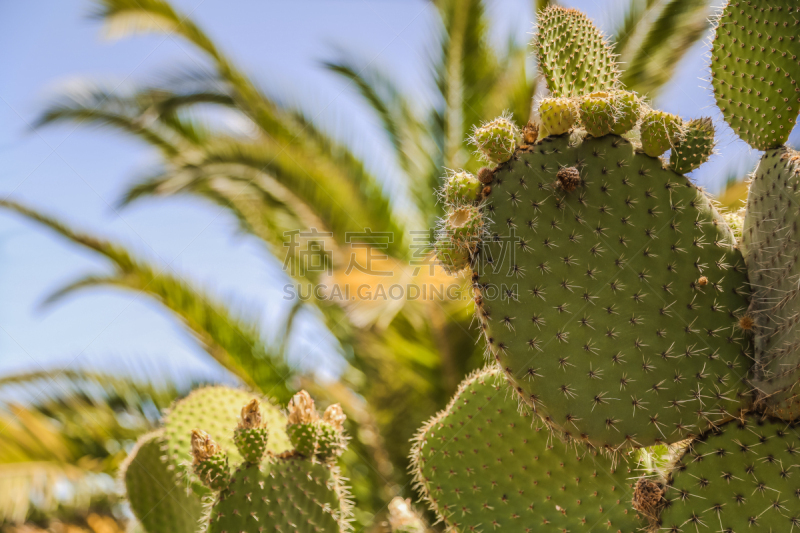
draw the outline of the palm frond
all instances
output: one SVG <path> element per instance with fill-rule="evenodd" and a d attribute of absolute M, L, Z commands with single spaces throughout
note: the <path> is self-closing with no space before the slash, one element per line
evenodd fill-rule
<path fill-rule="evenodd" d="M 178 316 L 211 356 L 224 367 L 251 385 L 282 402 L 288 401 L 292 393 L 286 382 L 294 374 L 281 356 L 272 352 L 262 341 L 256 326 L 232 315 L 228 309 L 206 296 L 198 289 L 179 278 L 165 273 L 133 257 L 123 248 L 98 238 L 77 232 L 55 220 L 17 203 L 3 200 L 0 205 L 44 225 L 69 240 L 101 254 L 113 262 L 115 273 L 110 276 L 92 276 L 75 282 L 57 296 L 62 296 L 77 289 L 103 285 L 109 285 L 143 293 L 153 297 Z"/>
<path fill-rule="evenodd" d="M 622 83 L 629 89 L 654 97 L 658 92 L 671 78 L 678 64 L 685 54 L 706 32 L 710 26 L 708 19 L 710 13 L 707 0 L 671 0 L 655 12 L 653 8 L 649 9 L 638 19 L 637 28 L 632 34 L 642 36 L 640 41 L 636 39 L 630 39 L 621 51 L 621 61 L 629 63 L 621 77 Z"/>

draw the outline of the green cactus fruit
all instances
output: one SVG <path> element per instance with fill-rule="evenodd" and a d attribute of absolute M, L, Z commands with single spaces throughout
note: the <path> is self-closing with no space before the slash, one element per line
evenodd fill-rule
<path fill-rule="evenodd" d="M 346 499 L 346 493 L 336 469 L 324 464 L 313 462 L 291 453 L 285 453 L 258 464 L 244 463 L 236 470 L 231 479 L 229 488 L 220 493 L 209 514 L 207 533 L 263 533 L 267 532 L 298 533 L 330 533 L 348 531 L 349 505 Z"/>
<path fill-rule="evenodd" d="M 697 168 L 709 159 L 715 146 L 714 135 L 714 127 L 710 117 L 688 121 L 684 127 L 684 137 L 678 141 L 670 155 L 670 168 L 680 174 L 686 174 Z"/>
<path fill-rule="evenodd" d="M 487 215 L 486 238 L 473 261 L 473 282 L 477 311 L 491 355 L 498 360 L 516 391 L 549 423 L 576 438 L 613 449 L 676 442 L 704 430 L 708 421 L 717 422 L 739 413 L 750 387 L 741 382 L 749 367 L 749 343 L 735 323 L 748 304 L 746 270 L 729 228 L 705 195 L 686 178 L 662 167 L 660 160 L 637 153 L 626 139 L 610 135 L 573 144 L 565 137 L 546 139 L 496 171 L 491 194 L 483 207 Z M 556 175 L 567 167 L 579 168 L 583 184 L 569 192 L 560 187 Z M 483 292 L 499 294 L 496 298 L 483 298 Z"/>
<path fill-rule="evenodd" d="M 441 196 L 447 206 L 452 206 L 471 205 L 478 199 L 483 188 L 481 182 L 471 173 L 464 171 L 455 172 L 448 176 L 441 191 Z"/>
<path fill-rule="evenodd" d="M 613 51 L 601 33 L 581 11 L 551 5 L 538 14 L 537 30 L 533 45 L 538 64 L 552 94 L 557 97 L 575 97 L 594 92 L 611 90 L 619 85 L 618 79 L 620 74 L 615 63 Z"/>
<path fill-rule="evenodd" d="M 208 432 L 211 436 L 229 456 L 232 462 L 238 463 L 241 459 L 233 439 L 232 428 L 236 427 L 242 406 L 252 399 L 252 394 L 242 390 L 219 386 L 195 389 L 190 395 L 174 404 L 164 418 L 164 435 L 166 443 L 166 454 L 170 463 L 181 470 L 191 461 L 191 430 L 201 428 Z M 260 409 L 264 424 L 271 429 L 268 450 L 277 453 L 290 449 L 290 445 L 284 430 L 285 418 L 276 407 L 263 400 Z"/>
<path fill-rule="evenodd" d="M 466 249 L 456 247 L 449 237 L 439 237 L 434 244 L 434 252 L 437 260 L 447 273 L 454 275 L 459 273 L 469 266 L 470 262 L 470 251 Z"/>
<path fill-rule="evenodd" d="M 612 460 L 582 447 L 559 442 L 546 428 L 532 428 L 530 417 L 519 415 L 517 400 L 509 394 L 499 369 L 489 368 L 472 375 L 463 382 L 447 408 L 428 422 L 416 436 L 411 458 L 417 488 L 451 531 L 562 532 L 618 531 L 632 533 L 645 524 L 626 506 L 632 496 L 631 471 L 622 459 L 615 464 Z"/>
<path fill-rule="evenodd" d="M 227 453 L 204 431 L 195 428 L 191 433 L 191 441 L 194 472 L 204 485 L 214 491 L 219 491 L 228 487 L 230 472 Z"/>
<path fill-rule="evenodd" d="M 752 415 L 743 420 L 731 421 L 715 431 L 710 431 L 691 444 L 686 454 L 675 465 L 663 496 L 661 516 L 657 531 L 670 532 L 714 533 L 719 532 L 795 532 L 800 526 L 800 483 L 796 474 L 800 466 L 800 452 L 796 429 L 781 421 L 762 420 Z"/>
<path fill-rule="evenodd" d="M 329 461 L 338 458 L 344 450 L 346 443 L 343 431 L 343 423 L 346 418 L 338 404 L 328 406 L 321 419 L 318 415 L 313 400 L 306 391 L 300 391 L 291 400 L 288 407 L 289 412 L 288 419 L 287 433 L 297 452 L 308 458 L 316 458 L 322 461 Z"/>
<path fill-rule="evenodd" d="M 800 153 L 785 147 L 765 152 L 754 174 L 749 190 L 741 245 L 753 287 L 753 296 L 748 314 L 742 317 L 742 327 L 753 331 L 755 349 L 755 387 L 770 414 L 791 420 L 800 417 L 800 317 L 800 262 L 798 258 L 800 251 Z"/>
<path fill-rule="evenodd" d="M 201 496 L 194 491 L 183 481 L 179 480 L 174 469 L 169 469 L 162 459 L 163 453 L 161 449 L 163 445 L 162 432 L 156 431 L 141 437 L 121 468 L 121 476 L 124 481 L 127 499 L 134 515 L 147 533 L 196 533 L 198 523 L 203 513 Z"/>
<path fill-rule="evenodd" d="M 475 129 L 470 140 L 472 144 L 476 146 L 477 152 L 487 160 L 498 164 L 507 161 L 513 154 L 517 144 L 517 139 L 519 136 L 519 131 L 517 127 L 511 120 L 509 116 L 501 116 Z"/>
<path fill-rule="evenodd" d="M 242 408 L 241 415 L 238 426 L 234 432 L 234 441 L 239 452 L 245 461 L 252 463 L 259 463 L 263 458 L 267 450 L 268 438 L 269 431 L 264 422 L 260 407 L 260 401 L 257 399 L 253 399 Z"/>
<path fill-rule="evenodd" d="M 639 98 L 635 93 L 619 90 L 611 92 L 611 100 L 615 113 L 615 121 L 612 127 L 611 132 L 618 135 L 622 135 L 628 132 L 634 128 L 638 122 L 641 108 L 641 103 Z"/>
<path fill-rule="evenodd" d="M 612 130 L 615 120 L 615 111 L 609 93 L 605 92 L 597 92 L 586 96 L 581 99 L 580 108 L 580 115 L 583 126 L 589 134 L 595 137 L 600 137 L 609 134 Z"/>
<path fill-rule="evenodd" d="M 450 240 L 455 249 L 465 250 L 470 252 L 474 251 L 484 235 L 485 229 L 485 220 L 479 208 L 472 206 L 465 206 L 452 210 L 444 219 L 440 233 L 441 238 Z"/>
<path fill-rule="evenodd" d="M 539 134 L 539 138 L 544 138 L 551 135 L 560 135 L 566 133 L 572 128 L 576 121 L 575 103 L 572 99 L 564 98 L 545 98 L 541 100 L 539 108 L 539 114 L 541 122 L 541 128 Z"/>
<path fill-rule="evenodd" d="M 775 148 L 786 142 L 796 122 L 800 106 L 800 10 L 797 0 L 730 0 L 719 17 L 714 39 L 711 60 L 712 85 L 718 106 L 725 119 L 739 136 L 754 148 L 761 150 Z"/>
<path fill-rule="evenodd" d="M 643 151 L 648 155 L 652 157 L 658 157 L 668 149 L 680 143 L 682 139 L 683 131 L 681 118 L 663 111 L 650 110 L 644 114 L 640 128 L 641 134 L 641 140 Z"/>
<path fill-rule="evenodd" d="M 390 529 L 392 533 L 425 533 L 427 529 L 424 522 L 414 510 L 411 504 L 410 500 L 399 497 L 395 497 L 389 504 L 388 509 L 389 513 L 388 520 Z"/>

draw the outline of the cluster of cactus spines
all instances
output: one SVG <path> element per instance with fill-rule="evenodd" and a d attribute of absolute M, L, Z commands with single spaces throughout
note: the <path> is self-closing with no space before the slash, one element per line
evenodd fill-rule
<path fill-rule="evenodd" d="M 428 422 L 417 435 L 412 453 L 416 485 L 430 506 L 453 531 L 563 532 L 616 531 L 632 533 L 646 524 L 627 505 L 633 494 L 630 466 L 623 460 L 616 462 L 589 449 L 560 441 L 544 427 L 532 427 L 530 416 L 520 416 L 516 400 L 507 393 L 502 372 L 496 368 L 487 368 L 466 378 L 447 408 Z"/>
<path fill-rule="evenodd" d="M 652 531 L 677 533 L 682 532 L 792 532 L 800 528 L 800 507 L 797 502 L 800 495 L 800 480 L 796 474 L 800 464 L 800 442 L 795 428 L 784 421 L 763 420 L 757 416 L 750 415 L 709 431 L 693 441 L 684 454 L 674 465 L 666 480 L 662 481 L 663 498 L 660 502 L 661 513 L 653 525 Z"/>
<path fill-rule="evenodd" d="M 710 118 L 693 119 L 685 124 L 683 130 L 683 138 L 679 140 L 673 148 L 670 155 L 670 168 L 680 174 L 686 174 L 697 168 L 708 160 L 714 149 L 715 143 L 715 132 L 713 124 Z"/>
<path fill-rule="evenodd" d="M 338 405 L 331 405 L 320 418 L 312 400 L 306 391 L 299 391 L 288 405 L 287 432 L 296 448 L 276 455 L 267 449 L 265 439 L 271 439 L 276 428 L 264 426 L 258 400 L 252 401 L 243 406 L 234 440 L 244 461 L 230 473 L 226 454 L 206 432 L 195 428 L 192 433 L 193 466 L 196 474 L 210 489 L 218 493 L 208 509 L 206 532 L 211 533 L 237 532 L 242 533 L 263 533 L 267 531 L 313 533 L 340 532 L 349 529 L 350 504 L 334 461 L 342 452 L 346 444 L 342 427 L 345 417 Z"/>
<path fill-rule="evenodd" d="M 515 150 L 520 133 L 510 116 L 504 115 L 474 129 L 470 142 L 476 147 L 477 153 L 486 160 L 495 163 L 502 163 L 511 158 Z"/>
<path fill-rule="evenodd" d="M 752 322 L 755 350 L 754 385 L 758 392 L 760 401 L 770 414 L 791 420 L 800 416 L 800 388 L 797 383 L 800 376 L 800 153 L 784 147 L 765 152 L 752 178 L 747 203 L 742 242 L 742 247 L 750 273 L 753 295 L 747 316 Z"/>
<path fill-rule="evenodd" d="M 711 80 L 717 104 L 725 119 L 742 139 L 755 148 L 762 150 L 778 147 L 787 141 L 800 110 L 800 7 L 795 0 L 731 0 L 718 18 L 711 59 Z"/>
<path fill-rule="evenodd" d="M 577 10 L 552 6 L 538 13 L 538 26 L 533 46 L 539 67 L 552 94 L 557 97 L 574 97 L 601 91 L 607 91 L 618 88 L 620 74 L 610 46 L 602 34 L 585 14 Z"/>
<path fill-rule="evenodd" d="M 121 468 L 121 477 L 124 483 L 129 504 L 134 515 L 147 533 L 196 533 L 198 522 L 203 514 L 201 499 L 195 488 L 178 478 L 178 473 L 173 469 L 166 468 L 162 459 L 163 436 L 161 430 L 157 430 L 141 437 Z"/>

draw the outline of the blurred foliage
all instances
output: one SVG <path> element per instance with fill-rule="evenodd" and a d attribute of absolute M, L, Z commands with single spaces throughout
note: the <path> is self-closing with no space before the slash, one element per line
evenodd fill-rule
<path fill-rule="evenodd" d="M 343 51 L 321 66 L 347 82 L 377 119 L 394 151 L 394 160 L 381 169 L 370 169 L 353 150 L 302 110 L 276 100 L 218 48 L 202 29 L 163 0 L 98 0 L 95 13 L 109 37 L 119 38 L 142 32 L 165 32 L 181 37 L 206 57 L 206 67 L 176 65 L 168 78 L 124 92 L 89 82 L 54 101 L 41 115 L 38 126 L 61 122 L 83 122 L 109 127 L 142 140 L 161 154 L 161 166 L 130 187 L 120 202 L 124 205 L 154 196 L 187 195 L 220 205 L 239 221 L 242 230 L 264 243 L 296 283 L 366 286 L 372 294 L 393 284 L 468 286 L 468 280 L 448 278 L 430 262 L 427 234 L 442 212 L 432 192 L 448 168 L 475 171 L 482 165 L 465 142 L 474 127 L 508 109 L 521 126 L 529 119 L 538 79 L 523 35 L 509 35 L 502 51 L 490 45 L 485 0 L 438 0 L 430 6 L 440 15 L 435 48 L 429 51 L 431 83 L 437 93 L 431 105 L 410 100 L 397 86 L 391 73 Z M 323 404 L 341 402 L 353 441 L 344 459 L 344 473 L 351 479 L 360 525 L 378 524 L 391 497 L 411 494 L 406 473 L 409 439 L 421 423 L 445 405 L 463 376 L 480 365 L 483 359 L 468 300 L 427 299 L 378 302 L 367 299 L 339 303 L 316 298 L 301 305 L 312 309 L 338 342 L 347 367 L 336 382 L 321 381 L 287 363 L 283 346 L 268 346 L 256 325 L 232 314 L 223 304 L 160 266 L 138 259 L 118 245 L 74 230 L 30 208 L 8 201 L 1 205 L 42 224 L 67 239 L 107 257 L 113 273 L 83 277 L 50 298 L 99 284 L 137 291 L 155 299 L 176 315 L 213 359 L 247 385 L 281 401 L 302 386 Z M 8 407 L 9 426 L 0 431 L 0 467 L 52 470 L 69 479 L 89 479 L 90 474 L 112 476 L 128 444 L 108 452 L 107 442 L 127 443 L 149 428 L 150 419 L 131 417 L 142 389 L 121 379 L 107 382 L 120 391 L 139 391 L 79 401 L 80 395 Z M 707 27 L 705 2 L 697 0 L 632 0 L 615 33 L 616 50 L 628 64 L 627 87 L 654 96 L 669 79 L 683 54 L 700 38 Z M 248 120 L 253 131 L 239 135 L 200 120 L 197 105 L 221 107 Z M 30 479 L 27 491 L 15 491 L 15 505 L 0 506 L 0 519 L 8 523 L 37 518 L 37 510 L 21 502 L 47 482 Z M 354 256 L 347 235 L 366 231 L 395 236 L 380 246 L 368 238 Z M 370 268 L 390 272 L 383 277 L 349 268 L 348 258 L 365 259 L 361 253 L 377 259 Z M 60 504 L 41 505 L 41 513 L 69 522 L 71 515 Z M 22 446 L 34 427 L 45 428 L 40 436 L 48 445 Z M 309 268 L 309 259 L 330 266 L 330 274 Z M 396 181 L 384 178 L 396 166 L 402 179 Z M 75 507 L 91 509 L 90 492 Z M 409 263 L 412 258 L 429 260 L 419 270 Z M 300 301 L 286 318 L 286 336 Z M 536 0 L 531 5 L 538 11 L 550 1 Z M 306 235 L 313 228 L 331 238 Z M 77 374 L 67 381 L 82 383 Z M 152 402 L 159 409 L 169 402 Z"/>

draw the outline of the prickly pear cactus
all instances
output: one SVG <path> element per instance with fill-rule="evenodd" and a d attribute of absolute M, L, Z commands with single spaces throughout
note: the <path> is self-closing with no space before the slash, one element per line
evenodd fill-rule
<path fill-rule="evenodd" d="M 312 533 L 339 532 L 348 530 L 350 508 L 345 487 L 333 462 L 342 452 L 345 444 L 342 426 L 345 418 L 338 405 L 329 407 L 321 418 L 317 413 L 313 401 L 305 391 L 301 391 L 290 401 L 288 420 L 291 437 L 296 449 L 277 454 L 271 452 L 267 441 L 279 428 L 267 425 L 258 403 L 250 402 L 243 407 L 234 438 L 239 454 L 246 459 L 230 475 L 227 456 L 206 432 L 195 428 L 192 433 L 193 467 L 196 475 L 211 489 L 219 492 L 209 508 L 206 532 L 211 533 L 237 532 L 242 533 L 262 533 L 266 531 Z M 292 432 L 291 428 L 303 428 Z"/>
<path fill-rule="evenodd" d="M 453 531 L 486 531 L 558 533 L 564 532 L 617 531 L 632 533 L 646 524 L 626 505 L 632 497 L 631 470 L 623 459 L 617 462 L 582 447 L 562 442 L 544 427 L 536 428 L 529 416 L 520 415 L 516 399 L 509 395 L 500 370 L 489 368 L 467 377 L 448 407 L 425 425 L 416 437 L 412 455 L 416 485 L 432 508 Z"/>
<path fill-rule="evenodd" d="M 717 104 L 725 119 L 739 136 L 755 148 L 762 150 L 778 147 L 786 142 L 800 112 L 800 32 L 800 5 L 794 0 L 730 0 L 718 18 L 711 59 L 711 79 Z"/>
<path fill-rule="evenodd" d="M 685 174 L 697 168 L 708 160 L 713 151 L 715 144 L 714 136 L 715 130 L 710 118 L 694 119 L 686 123 L 683 129 L 683 138 L 679 139 L 671 152 L 670 159 L 670 168 L 677 173 Z"/>
<path fill-rule="evenodd" d="M 162 431 L 158 430 L 141 437 L 121 468 L 121 477 L 124 482 L 127 499 L 134 514 L 144 530 L 150 533 L 196 533 L 198 523 L 202 515 L 201 494 L 184 480 L 179 479 L 174 469 L 170 469 L 162 459 L 164 445 Z"/>
<path fill-rule="evenodd" d="M 742 317 L 745 327 L 753 329 L 756 361 L 754 383 L 761 401 L 770 414 L 791 420 L 800 416 L 800 322 L 800 197 L 800 154 L 785 147 L 765 152 L 753 176 L 749 191 L 743 232 L 742 245 L 754 289 L 752 301 L 747 315 Z"/>
<path fill-rule="evenodd" d="M 469 250 L 478 314 L 491 356 L 498 361 L 515 391 L 550 425 L 570 437 L 612 450 L 680 441 L 737 415 L 751 403 L 746 377 L 749 368 L 748 341 L 736 327 L 749 302 L 744 263 L 731 230 L 703 192 L 689 180 L 667 168 L 667 162 L 655 157 L 674 145 L 682 170 L 690 170 L 712 151 L 706 120 L 692 122 L 694 135 L 687 139 L 679 117 L 641 107 L 637 96 L 610 88 L 608 93 L 571 94 L 581 103 L 580 127 L 591 135 L 549 136 L 517 150 L 511 160 L 496 167 L 475 208 L 484 219 L 479 246 Z M 558 16 L 541 16 L 539 31 L 548 36 L 553 22 L 567 41 L 586 39 L 586 23 L 574 11 L 552 8 Z M 609 133 L 618 116 L 625 126 L 634 122 L 628 114 L 642 111 L 641 146 Z M 564 92 L 560 81 L 547 80 L 551 92 Z M 460 209 L 455 207 L 444 218 L 447 229 Z M 610 56 L 601 46 L 604 66 Z M 590 89 L 573 83 L 574 91 Z M 547 39 L 535 40 L 540 49 Z M 569 59 L 580 64 L 583 56 Z M 472 227 L 481 225 L 471 216 Z"/>
<path fill-rule="evenodd" d="M 715 430 L 710 430 L 691 443 L 687 451 L 673 467 L 665 486 L 655 488 L 652 481 L 648 484 L 656 491 L 651 503 L 663 508 L 659 520 L 653 525 L 653 531 L 706 533 L 719 532 L 790 532 L 800 528 L 800 507 L 796 504 L 800 490 L 800 478 L 795 474 L 800 465 L 800 443 L 796 429 L 783 421 L 761 420 L 756 416 L 749 416 L 742 420 L 734 420 Z"/>
<path fill-rule="evenodd" d="M 548 422 L 577 439 L 614 449 L 679 441 L 704 430 L 707 424 L 734 416 L 747 404 L 749 387 L 740 380 L 746 375 L 750 360 L 742 352 L 748 345 L 737 325 L 737 318 L 747 307 L 747 283 L 744 265 L 729 228 L 705 195 L 687 179 L 661 167 L 661 161 L 636 152 L 628 141 L 614 135 L 572 144 L 566 137 L 550 138 L 496 170 L 491 192 L 484 206 L 489 234 L 472 269 L 480 319 L 491 354 L 505 370 L 514 389 Z M 570 192 L 556 176 L 569 167 L 580 175 L 582 183 Z"/>

